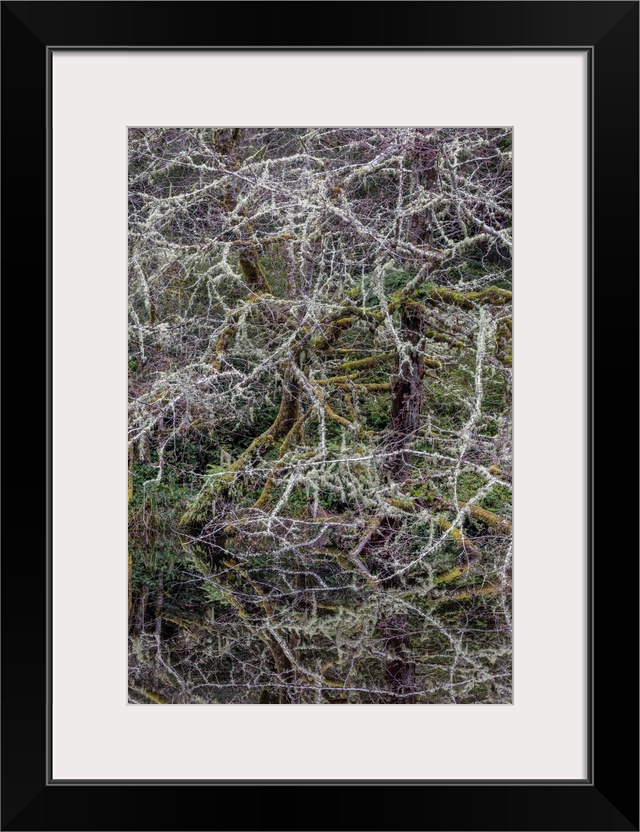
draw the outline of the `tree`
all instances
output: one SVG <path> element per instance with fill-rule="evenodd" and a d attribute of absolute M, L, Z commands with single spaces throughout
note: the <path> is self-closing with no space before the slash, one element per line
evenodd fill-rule
<path fill-rule="evenodd" d="M 175 129 L 130 130 L 130 543 L 132 551 L 131 692 L 132 701 L 204 702 L 510 702 L 511 428 L 511 136 L 509 129 Z"/>

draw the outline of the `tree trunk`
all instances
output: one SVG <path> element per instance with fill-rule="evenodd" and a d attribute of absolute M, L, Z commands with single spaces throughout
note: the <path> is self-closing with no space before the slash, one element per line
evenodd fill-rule
<path fill-rule="evenodd" d="M 412 704 L 416 703 L 415 663 L 407 658 L 410 654 L 411 643 L 410 634 L 408 630 L 408 619 L 406 615 L 394 614 L 386 618 L 382 623 L 381 628 L 387 651 L 396 657 L 387 664 L 385 672 L 385 680 L 389 690 L 393 692 L 394 696 L 392 701 L 401 704 Z"/>
<path fill-rule="evenodd" d="M 155 626 L 155 633 L 158 645 L 158 649 L 160 647 L 163 603 L 163 572 L 159 570 L 157 577 L 157 582 L 156 603 L 155 607 L 156 611 Z"/>
<path fill-rule="evenodd" d="M 411 344 L 412 348 L 408 359 L 404 361 L 398 360 L 396 375 L 392 384 L 391 422 L 393 431 L 389 447 L 395 454 L 391 459 L 390 468 L 393 480 L 402 482 L 407 478 L 410 455 L 405 452 L 406 445 L 414 440 L 419 426 L 419 420 L 422 403 L 422 381 L 424 373 L 424 357 L 422 352 L 416 348 L 424 329 L 424 321 L 419 312 L 402 308 L 401 313 L 401 330 L 403 340 Z"/>
<path fill-rule="evenodd" d="M 407 305 L 400 308 L 401 339 L 408 347 L 408 355 L 398 357 L 392 387 L 391 423 L 392 431 L 388 449 L 393 452 L 388 465 L 390 478 L 399 483 L 405 482 L 410 472 L 411 455 L 407 448 L 415 439 L 420 423 L 420 415 L 423 403 L 423 379 L 425 366 L 423 350 L 418 347 L 426 329 L 426 322 L 421 311 Z M 405 704 L 416 703 L 415 662 L 410 660 L 411 642 L 408 615 L 395 613 L 384 618 L 380 623 L 385 649 L 392 657 L 385 667 L 385 681 L 393 696 L 390 701 Z M 414 153 L 416 166 L 411 190 L 432 186 L 437 177 L 437 151 L 418 135 L 415 142 Z M 422 211 L 411 217 L 409 239 L 416 245 L 432 244 L 432 236 L 429 215 Z M 388 582 L 389 589 L 401 587 L 403 578 L 398 576 Z M 391 519 L 388 523 L 392 529 L 395 523 Z"/>
<path fill-rule="evenodd" d="M 136 636 L 140 635 L 144 630 L 146 607 L 149 594 L 149 585 L 145 583 L 142 588 L 142 592 L 138 604 L 137 612 L 134 623 L 133 631 L 133 635 Z"/>

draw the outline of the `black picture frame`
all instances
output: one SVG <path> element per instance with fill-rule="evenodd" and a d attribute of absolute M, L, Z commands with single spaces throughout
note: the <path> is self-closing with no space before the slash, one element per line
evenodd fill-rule
<path fill-rule="evenodd" d="M 243 2 L 2 2 L 4 291 L 10 314 L 28 308 L 30 338 L 41 332 L 33 368 L 27 372 L 14 343 L 7 352 L 8 436 L 28 436 L 33 460 L 22 449 L 10 463 L 7 535 L 13 537 L 3 556 L 2 830 L 328 829 L 495 830 L 638 830 L 637 587 L 638 583 L 637 532 L 628 515 L 637 504 L 628 473 L 634 474 L 636 397 L 628 394 L 637 375 L 638 244 L 638 2 L 577 2 Z M 589 274 L 589 526 L 589 769 L 586 781 L 236 781 L 213 782 L 156 781 L 62 782 L 49 779 L 51 499 L 51 382 L 50 172 L 48 162 L 50 126 L 50 64 L 52 49 L 175 48 L 276 48 L 294 49 L 583 49 L 589 53 L 591 94 L 589 212 L 591 227 Z M 47 517 L 39 537 L 33 532 L 35 516 Z M 22 391 L 15 419 L 11 395 Z"/>

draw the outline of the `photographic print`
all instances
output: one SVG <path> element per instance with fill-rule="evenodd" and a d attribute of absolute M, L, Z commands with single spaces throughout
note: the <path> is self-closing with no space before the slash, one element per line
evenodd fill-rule
<path fill-rule="evenodd" d="M 512 129 L 507 127 L 236 128 L 232 127 L 130 127 L 128 134 L 128 385 L 129 703 L 136 704 L 501 704 L 512 702 Z"/>

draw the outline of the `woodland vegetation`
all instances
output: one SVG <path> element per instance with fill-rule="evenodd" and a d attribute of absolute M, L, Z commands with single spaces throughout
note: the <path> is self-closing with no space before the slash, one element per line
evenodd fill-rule
<path fill-rule="evenodd" d="M 512 473 L 511 130 L 495 128 L 271 129 L 143 128 L 129 131 L 129 701 L 142 704 L 167 703 L 503 703 L 511 701 L 511 477 Z"/>

